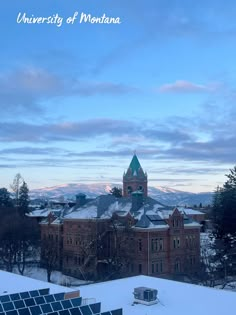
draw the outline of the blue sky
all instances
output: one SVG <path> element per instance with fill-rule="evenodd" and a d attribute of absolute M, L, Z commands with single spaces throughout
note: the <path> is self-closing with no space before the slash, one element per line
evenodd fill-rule
<path fill-rule="evenodd" d="M 226 180 L 224 175 L 235 165 L 236 147 L 235 103 L 236 99 L 236 5 L 234 0 L 222 1 L 202 0 L 198 1 L 138 0 L 9 0 L 0 2 L 1 47 L 0 58 L 0 187 L 9 187 L 16 173 L 20 172 L 31 189 L 68 183 L 121 182 L 122 175 L 129 163 L 135 150 L 144 169 L 148 172 L 150 186 L 160 185 L 193 192 L 211 191 Z M 25 24 L 15 22 L 19 13 L 26 13 L 27 17 L 47 17 L 57 14 L 64 19 L 60 28 L 55 24 Z M 100 24 L 78 23 L 81 12 L 95 16 L 119 17 L 122 24 Z M 79 16 L 73 25 L 66 24 L 66 19 L 77 11 Z"/>

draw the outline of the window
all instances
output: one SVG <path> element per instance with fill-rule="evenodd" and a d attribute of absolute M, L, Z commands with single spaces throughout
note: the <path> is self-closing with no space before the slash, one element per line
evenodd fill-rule
<path fill-rule="evenodd" d="M 128 186 L 127 190 L 128 194 L 131 194 L 132 192 L 133 191 L 131 186 Z"/>
<path fill-rule="evenodd" d="M 178 258 L 175 260 L 174 271 L 176 272 L 180 272 L 180 260 Z"/>
<path fill-rule="evenodd" d="M 138 250 L 141 251 L 142 251 L 142 239 L 139 239 L 138 242 Z"/>
<path fill-rule="evenodd" d="M 163 265 L 162 260 L 161 260 L 157 262 L 156 265 L 156 273 L 162 273 L 163 269 Z"/>
<path fill-rule="evenodd" d="M 173 248 L 176 248 L 176 238 L 174 238 L 173 241 Z"/>
<path fill-rule="evenodd" d="M 174 249 L 179 248 L 180 248 L 180 237 L 174 237 L 173 240 L 173 247 Z"/>
<path fill-rule="evenodd" d="M 189 246 L 189 239 L 187 235 L 186 237 L 185 241 L 186 245 L 187 249 Z"/>
<path fill-rule="evenodd" d="M 140 275 L 142 272 L 142 264 L 139 264 L 138 267 L 138 271 Z"/>
<path fill-rule="evenodd" d="M 163 238 L 160 238 L 159 241 L 159 249 L 161 252 L 164 248 L 164 245 Z"/>
<path fill-rule="evenodd" d="M 160 268 L 160 272 L 164 271 L 163 270 L 163 267 L 162 262 L 161 260 L 159 264 Z"/>
<path fill-rule="evenodd" d="M 133 274 L 134 270 L 134 265 L 135 264 L 131 263 L 131 271 Z"/>
<path fill-rule="evenodd" d="M 180 237 L 178 237 L 177 240 L 177 248 L 180 248 Z"/>
<path fill-rule="evenodd" d="M 160 272 L 159 271 L 159 265 L 160 264 L 156 263 L 156 273 Z"/>
<path fill-rule="evenodd" d="M 143 192 L 143 187 L 140 185 L 138 188 L 139 191 Z"/>
<path fill-rule="evenodd" d="M 155 238 L 157 239 L 152 239 L 151 242 L 151 251 L 153 252 L 158 251 L 162 251 L 164 249 L 164 245 L 163 238 Z"/>
<path fill-rule="evenodd" d="M 191 266 L 195 265 L 195 257 L 193 256 L 191 257 L 190 258 L 190 264 Z"/>
<path fill-rule="evenodd" d="M 152 273 L 154 273 L 155 272 L 154 263 L 152 263 Z"/>
<path fill-rule="evenodd" d="M 151 248 L 152 252 L 157 251 L 158 245 L 158 240 L 156 239 L 152 239 L 151 242 Z"/>

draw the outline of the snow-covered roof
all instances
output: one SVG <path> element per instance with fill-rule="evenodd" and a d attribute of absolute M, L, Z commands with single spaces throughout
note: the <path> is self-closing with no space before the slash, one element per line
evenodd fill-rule
<path fill-rule="evenodd" d="M 138 228 L 163 229 L 168 228 L 167 220 L 173 213 L 174 209 L 165 209 L 162 204 L 150 197 L 143 198 L 143 205 L 137 209 L 132 204 L 132 198 L 128 197 L 117 198 L 112 195 L 101 195 L 96 198 L 87 202 L 87 203 L 82 206 L 76 205 L 70 208 L 68 206 L 60 209 L 48 209 L 33 211 L 30 216 L 37 216 L 46 217 L 51 211 L 58 219 L 54 220 L 53 224 L 61 224 L 63 220 L 80 219 L 87 219 L 91 220 L 96 219 L 110 219 L 115 212 L 119 216 L 126 216 L 129 212 L 137 221 L 135 227 Z M 201 226 L 197 223 L 195 224 L 186 214 L 198 214 L 198 212 L 194 210 L 185 208 L 178 208 L 181 213 L 184 214 L 185 226 Z M 47 223 L 47 218 L 41 221 L 41 224 Z"/>
<path fill-rule="evenodd" d="M 83 286 L 79 288 L 82 296 L 91 297 L 95 296 L 98 301 L 101 301 L 103 307 L 103 311 L 123 307 L 123 315 L 171 315 L 175 314 L 188 315 L 207 315 L 211 314 L 218 315 L 227 314 L 228 309 L 230 314 L 231 314 L 235 308 L 235 303 L 236 293 L 189 284 L 145 276 L 138 276 Z M 133 305 L 134 298 L 133 296 L 134 288 L 142 286 L 157 289 L 159 302 L 157 304 L 149 306 L 138 304 Z"/>
<path fill-rule="evenodd" d="M 60 208 L 47 208 L 34 210 L 27 214 L 27 216 L 31 217 L 35 217 L 46 218 L 50 213 L 54 213 L 55 215 L 60 214 L 60 213 L 63 209 L 62 207 Z"/>
<path fill-rule="evenodd" d="M 191 208 L 178 207 L 178 210 L 183 213 L 183 212 L 187 214 L 188 215 L 204 215 L 204 213 L 200 211 L 196 210 L 195 210 Z"/>
<path fill-rule="evenodd" d="M 69 292 L 73 290 L 71 289 L 50 283 L 45 282 L 27 277 L 4 271 L 0 271 L 0 295 L 26 291 L 38 289 L 50 288 L 50 293 Z"/>

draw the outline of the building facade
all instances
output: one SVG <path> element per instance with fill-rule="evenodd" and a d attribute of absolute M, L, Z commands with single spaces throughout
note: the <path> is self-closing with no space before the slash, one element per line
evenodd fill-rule
<path fill-rule="evenodd" d="M 147 175 L 143 171 L 136 155 L 134 155 L 129 167 L 123 178 L 123 197 L 117 198 L 112 195 L 102 195 L 92 200 L 86 201 L 86 197 L 80 194 L 77 198 L 77 204 L 71 208 L 63 209 L 59 215 L 45 218 L 41 223 L 41 238 L 44 240 L 48 239 L 52 240 L 51 247 L 54 242 L 57 249 L 57 268 L 62 270 L 66 274 L 85 279 L 108 279 L 141 274 L 171 278 L 194 273 L 198 270 L 200 258 L 200 224 L 188 216 L 188 209 L 177 207 L 173 209 L 166 207 L 154 199 L 148 196 L 147 185 Z"/>

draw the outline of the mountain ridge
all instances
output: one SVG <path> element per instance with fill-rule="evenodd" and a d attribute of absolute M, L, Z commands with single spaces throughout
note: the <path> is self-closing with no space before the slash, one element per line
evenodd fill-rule
<path fill-rule="evenodd" d="M 112 187 L 116 186 L 117 187 L 122 188 L 122 184 L 110 183 L 102 183 L 82 184 L 71 183 L 67 184 L 64 184 L 53 186 L 34 189 L 30 191 L 30 195 L 31 199 L 35 199 L 39 198 L 46 199 L 65 199 L 74 200 L 77 193 L 83 193 L 87 195 L 87 197 L 92 198 L 99 196 L 97 195 L 105 194 L 109 193 Z M 190 206 L 202 204 L 203 205 L 208 205 L 212 203 L 212 199 L 213 193 L 209 192 L 195 193 L 178 190 L 164 186 L 152 186 L 148 187 L 148 195 L 155 199 L 164 204 L 169 205 L 186 205 Z"/>

